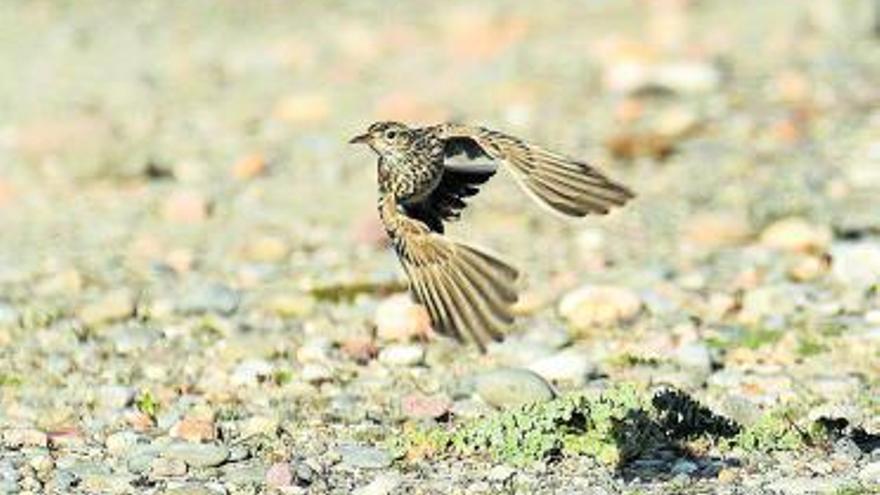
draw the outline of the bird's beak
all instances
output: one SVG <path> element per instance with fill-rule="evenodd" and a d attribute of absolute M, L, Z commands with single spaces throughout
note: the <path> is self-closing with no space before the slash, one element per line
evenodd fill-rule
<path fill-rule="evenodd" d="M 362 134 L 354 137 L 349 140 L 349 144 L 355 144 L 364 143 L 368 142 L 369 138 L 369 134 Z"/>

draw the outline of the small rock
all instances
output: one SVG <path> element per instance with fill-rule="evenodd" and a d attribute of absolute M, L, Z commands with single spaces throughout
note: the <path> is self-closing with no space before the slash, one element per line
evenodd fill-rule
<path fill-rule="evenodd" d="M 854 288 L 868 287 L 880 280 L 880 247 L 877 243 L 865 241 L 866 242 L 840 244 L 833 246 L 831 250 L 832 262 L 832 274 L 842 285 Z"/>
<path fill-rule="evenodd" d="M 136 474 L 142 474 L 146 473 L 150 470 L 153 460 L 159 456 L 161 452 L 161 448 L 156 445 L 136 445 L 131 447 L 127 453 L 127 458 L 125 464 L 130 472 Z"/>
<path fill-rule="evenodd" d="M 671 472 L 674 474 L 681 474 L 688 475 L 692 474 L 698 470 L 699 466 L 695 463 L 686 459 L 679 459 L 672 465 Z"/>
<path fill-rule="evenodd" d="M 682 235 L 685 240 L 700 247 L 716 249 L 722 247 L 739 245 L 745 242 L 751 235 L 751 228 L 745 216 L 736 214 L 721 212 L 706 212 L 696 214 L 686 222 L 683 228 Z"/>
<path fill-rule="evenodd" d="M 880 461 L 875 461 L 867 464 L 861 469 L 858 475 L 860 481 L 868 485 L 880 486 Z"/>
<path fill-rule="evenodd" d="M 186 483 L 181 485 L 173 486 L 162 492 L 162 495 L 224 495 L 226 490 L 219 490 L 216 488 L 210 488 L 209 485 L 205 485 L 197 483 Z"/>
<path fill-rule="evenodd" d="M 136 395 L 136 391 L 130 387 L 115 385 L 106 385 L 100 387 L 95 398 L 98 407 L 103 409 L 116 410 L 123 409 L 131 404 Z"/>
<path fill-rule="evenodd" d="M 316 306 L 316 300 L 311 296 L 306 294 L 290 293 L 280 293 L 272 296 L 267 299 L 264 307 L 269 311 L 283 318 L 299 318 L 307 316 L 313 312 Z"/>
<path fill-rule="evenodd" d="M 392 462 L 392 456 L 383 450 L 378 448 L 351 444 L 340 445 L 338 450 L 344 464 L 350 467 L 369 469 L 380 469 L 389 467 Z"/>
<path fill-rule="evenodd" d="M 126 474 L 87 474 L 82 477 L 80 488 L 87 493 L 118 494 L 124 494 L 131 493 L 133 477 Z"/>
<path fill-rule="evenodd" d="M 132 316 L 135 309 L 134 300 L 130 292 L 126 290 L 118 290 L 105 295 L 98 300 L 82 307 L 78 313 L 79 319 L 87 326 L 93 326 L 115 321 L 122 320 Z"/>
<path fill-rule="evenodd" d="M 375 358 L 378 354 L 379 350 L 371 337 L 363 336 L 354 336 L 344 340 L 341 344 L 341 351 L 350 359 L 358 363 L 364 364 Z"/>
<path fill-rule="evenodd" d="M 47 453 L 43 454 L 38 454 L 30 458 L 28 462 L 29 466 L 42 475 L 49 473 L 55 466 L 53 458 Z"/>
<path fill-rule="evenodd" d="M 375 314 L 375 321 L 377 329 L 377 335 L 380 339 L 390 341 L 406 342 L 414 338 L 425 337 L 431 333 L 431 324 L 429 315 L 424 307 L 413 302 L 408 295 L 400 294 L 389 297 L 378 305 Z"/>
<path fill-rule="evenodd" d="M 552 399 L 555 395 L 553 389 L 541 376 L 530 370 L 515 368 L 505 368 L 483 373 L 474 378 L 477 395 L 487 403 L 497 408 L 511 408 L 527 403 L 546 401 Z"/>
<path fill-rule="evenodd" d="M 219 465 L 226 461 L 229 456 L 229 449 L 223 445 L 209 444 L 177 443 L 172 443 L 167 447 L 163 453 L 163 457 L 170 459 L 177 459 L 181 460 L 191 467 L 196 468 L 214 467 Z"/>
<path fill-rule="evenodd" d="M 224 285 L 215 283 L 210 283 L 193 287 L 183 293 L 177 305 L 177 311 L 181 313 L 195 315 L 209 313 L 217 313 L 223 315 L 230 315 L 236 311 L 240 302 L 240 296 L 238 292 Z"/>
<path fill-rule="evenodd" d="M 797 282 L 808 282 L 816 279 L 826 273 L 830 267 L 830 260 L 823 257 L 809 255 L 800 257 L 788 267 L 788 276 L 793 280 Z"/>
<path fill-rule="evenodd" d="M 216 427 L 213 420 L 209 418 L 199 418 L 187 416 L 173 425 L 169 432 L 169 436 L 191 442 L 201 442 L 215 439 L 216 433 Z"/>
<path fill-rule="evenodd" d="M 8 429 L 2 432 L 3 444 L 8 447 L 12 448 L 29 447 L 46 447 L 48 444 L 48 438 L 47 434 L 41 431 L 34 429 L 20 428 Z"/>
<path fill-rule="evenodd" d="M 267 168 L 267 164 L 265 158 L 259 154 L 250 154 L 252 155 L 247 155 L 236 161 L 232 168 L 231 174 L 234 179 L 241 180 L 248 180 L 264 174 Z"/>
<path fill-rule="evenodd" d="M 684 368 L 688 368 L 703 373 L 710 373 L 712 368 L 711 355 L 709 347 L 700 342 L 694 342 L 680 346 L 675 352 L 674 357 L 675 361 Z"/>
<path fill-rule="evenodd" d="M 438 418 L 446 414 L 449 410 L 451 406 L 451 402 L 446 396 L 427 396 L 420 394 L 410 394 L 401 399 L 401 408 L 403 413 L 408 417 L 419 420 L 422 419 L 433 419 Z"/>
<path fill-rule="evenodd" d="M 272 376 L 274 369 L 271 363 L 260 359 L 250 359 L 244 361 L 237 365 L 232 374 L 231 381 L 234 385 L 241 386 L 251 386 L 256 385 L 265 381 Z"/>
<path fill-rule="evenodd" d="M 114 456 L 119 456 L 124 454 L 128 454 L 130 449 L 137 443 L 138 436 L 136 433 L 129 431 L 123 431 L 121 432 L 113 433 L 106 438 L 105 443 L 108 453 Z"/>
<path fill-rule="evenodd" d="M 293 475 L 289 464 L 284 462 L 272 464 L 266 472 L 265 479 L 266 477 L 266 484 L 271 488 L 280 488 L 290 486 L 293 481 Z"/>
<path fill-rule="evenodd" d="M 183 476 L 187 471 L 187 465 L 183 460 L 177 459 L 169 459 L 160 457 L 152 460 L 150 464 L 150 472 L 152 476 L 159 477 L 168 477 Z"/>
<path fill-rule="evenodd" d="M 289 248 L 286 242 L 282 239 L 278 237 L 266 235 L 262 235 L 248 241 L 245 245 L 243 254 L 247 260 L 256 262 L 273 263 L 282 261 L 288 254 Z"/>
<path fill-rule="evenodd" d="M 355 490 L 353 495 L 389 495 L 395 492 L 402 482 L 402 477 L 397 473 L 383 473 L 374 478 L 370 483 Z"/>
<path fill-rule="evenodd" d="M 379 354 L 378 359 L 381 363 L 391 366 L 398 366 L 402 367 L 409 366 L 414 366 L 423 362 L 425 355 L 424 347 L 414 344 L 394 344 L 382 349 Z"/>
<path fill-rule="evenodd" d="M 275 418 L 263 416 L 254 416 L 247 419 L 241 427 L 241 431 L 242 437 L 247 438 L 260 435 L 273 435 L 278 431 L 279 421 Z"/>
<path fill-rule="evenodd" d="M 763 230 L 760 236 L 760 241 L 763 246 L 781 250 L 809 252 L 825 250 L 830 243 L 832 236 L 830 229 L 825 226 L 814 225 L 799 217 L 790 217 L 773 223 Z"/>
<path fill-rule="evenodd" d="M 297 361 L 303 364 L 312 363 L 326 363 L 329 359 L 332 343 L 329 339 L 323 338 L 312 338 L 296 350 L 296 355 Z"/>
<path fill-rule="evenodd" d="M 210 211 L 210 205 L 207 199 L 200 192 L 193 190 L 178 190 L 173 192 L 164 201 L 162 205 L 162 214 L 165 219 L 171 222 L 189 224 L 200 223 L 208 218 Z"/>
<path fill-rule="evenodd" d="M 585 383 L 590 375 L 596 373 L 596 366 L 582 350 L 578 349 L 567 349 L 537 361 L 527 367 L 548 381 L 562 381 L 574 383 L 579 385 Z"/>
<path fill-rule="evenodd" d="M 516 469 L 510 466 L 506 465 L 498 465 L 490 469 L 486 476 L 488 480 L 498 483 L 502 483 L 505 482 L 511 478 L 516 474 Z"/>
<path fill-rule="evenodd" d="M 302 367 L 301 374 L 302 379 L 310 383 L 317 384 L 333 380 L 333 372 L 328 366 L 317 363 L 308 363 Z"/>
<path fill-rule="evenodd" d="M 161 337 L 160 333 L 152 328 L 135 325 L 119 325 L 107 332 L 107 339 L 113 343 L 114 348 L 119 354 L 128 355 L 135 354 L 147 349 L 158 341 Z"/>
<path fill-rule="evenodd" d="M 568 293 L 561 301 L 559 307 L 560 314 L 565 318 L 576 328 L 582 329 L 594 326 L 611 326 L 630 320 L 636 316 L 640 310 L 642 304 L 638 295 L 629 289 L 610 286 L 585 286 Z"/>
<path fill-rule="evenodd" d="M 236 485 L 261 485 L 267 481 L 266 475 L 269 468 L 263 463 L 258 461 L 247 461 L 227 464 L 221 468 L 224 482 Z"/>

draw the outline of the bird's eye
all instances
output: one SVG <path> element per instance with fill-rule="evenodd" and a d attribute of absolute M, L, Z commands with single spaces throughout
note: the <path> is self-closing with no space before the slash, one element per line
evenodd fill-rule
<path fill-rule="evenodd" d="M 388 140 L 394 140 L 397 136 L 397 132 L 393 130 L 387 130 L 385 134 L 385 138 Z"/>

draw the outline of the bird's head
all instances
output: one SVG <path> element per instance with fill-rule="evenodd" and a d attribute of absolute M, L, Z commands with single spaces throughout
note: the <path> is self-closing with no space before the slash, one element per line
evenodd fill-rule
<path fill-rule="evenodd" d="M 352 138 L 349 143 L 354 144 L 361 143 L 369 145 L 376 153 L 383 156 L 392 155 L 409 148 L 412 137 L 411 129 L 402 123 L 390 121 L 377 122 L 369 126 L 366 132 Z"/>

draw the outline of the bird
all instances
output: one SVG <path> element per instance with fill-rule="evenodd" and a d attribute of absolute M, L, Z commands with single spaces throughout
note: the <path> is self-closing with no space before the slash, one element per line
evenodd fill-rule
<path fill-rule="evenodd" d="M 516 287 L 519 271 L 495 253 L 445 236 L 445 224 L 459 219 L 467 201 L 501 168 L 506 168 L 529 196 L 552 212 L 568 217 L 607 214 L 612 208 L 622 206 L 635 197 L 629 188 L 608 178 L 595 167 L 505 133 L 478 126 L 455 123 L 444 123 L 422 127 L 411 127 L 396 121 L 380 121 L 370 125 L 365 132 L 350 139 L 350 144 L 367 144 L 377 155 L 378 209 L 381 220 L 409 282 L 409 290 L 413 300 L 426 308 L 434 330 L 461 341 L 470 340 L 484 353 L 490 342 L 503 340 L 504 332 L 514 321 L 513 306 L 518 298 Z M 455 162 L 460 158 L 489 161 L 494 166 L 463 166 Z"/>

